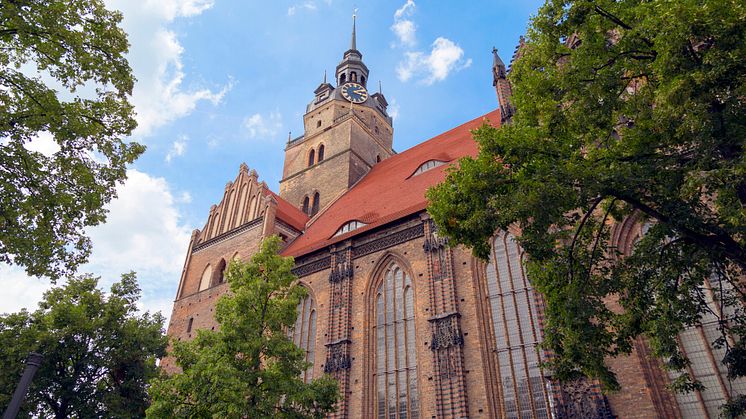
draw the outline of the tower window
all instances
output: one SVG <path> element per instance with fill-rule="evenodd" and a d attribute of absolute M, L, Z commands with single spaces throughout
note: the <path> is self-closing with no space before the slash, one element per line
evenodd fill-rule
<path fill-rule="evenodd" d="M 365 85 L 365 76 L 360 75 L 362 76 L 360 77 L 361 81 L 361 84 L 364 85 Z"/>
<path fill-rule="evenodd" d="M 309 197 L 307 196 L 305 196 L 303 200 L 302 209 L 303 213 L 308 214 L 309 214 Z"/>
<path fill-rule="evenodd" d="M 318 151 L 318 162 L 321 162 L 324 158 L 325 147 L 323 144 L 319 146 Z"/>
<path fill-rule="evenodd" d="M 315 192 L 313 196 L 313 201 L 310 216 L 314 216 L 319 210 L 320 202 L 320 196 L 318 192 Z"/>
<path fill-rule="evenodd" d="M 321 127 L 322 123 L 321 119 L 320 121 L 319 119 L 317 122 L 317 128 Z"/>
<path fill-rule="evenodd" d="M 194 318 L 192 317 L 190 317 L 188 321 L 187 328 L 186 332 L 189 333 L 192 331 L 193 324 Z"/>
<path fill-rule="evenodd" d="M 341 73 L 340 78 L 339 84 L 341 85 L 345 83 L 346 81 L 346 75 Z"/>
<path fill-rule="evenodd" d="M 376 161 L 377 163 L 381 162 L 381 158 L 380 155 L 377 155 L 376 157 Z"/>
<path fill-rule="evenodd" d="M 308 160 L 308 165 L 309 167 L 313 165 L 315 161 L 315 150 L 311 149 L 309 153 Z"/>
<path fill-rule="evenodd" d="M 350 81 L 353 82 L 357 82 L 357 75 L 354 71 L 350 73 Z"/>

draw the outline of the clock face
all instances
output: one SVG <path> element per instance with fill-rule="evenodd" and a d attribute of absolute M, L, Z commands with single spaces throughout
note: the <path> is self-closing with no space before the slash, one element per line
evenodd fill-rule
<path fill-rule="evenodd" d="M 364 86 L 357 83 L 347 83 L 341 86 L 341 93 L 343 97 L 351 102 L 356 103 L 362 103 L 366 101 L 368 97 L 368 94 Z"/>

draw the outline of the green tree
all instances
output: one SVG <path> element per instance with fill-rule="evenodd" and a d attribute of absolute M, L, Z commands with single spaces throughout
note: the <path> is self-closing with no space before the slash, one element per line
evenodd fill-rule
<path fill-rule="evenodd" d="M 484 125 L 473 134 L 481 150 L 476 158 L 464 158 L 443 183 L 429 192 L 431 214 L 442 232 L 456 242 L 472 247 L 477 256 L 486 257 L 493 232 L 516 224 L 522 231 L 519 241 L 530 256 L 528 267 L 531 280 L 547 301 L 545 346 L 557 355 L 549 366 L 560 380 L 584 375 L 598 378 L 607 389 L 618 389 L 616 377 L 604 362 L 608 357 L 629 353 L 636 336 L 646 335 L 654 352 L 669 369 L 684 372 L 672 385 L 676 390 L 691 390 L 702 385 L 685 372 L 688 361 L 676 343 L 677 334 L 713 312 L 718 317 L 721 336 L 712 343 L 726 350 L 725 362 L 730 379 L 746 375 L 746 358 L 743 279 L 746 266 L 746 160 L 743 153 L 746 134 L 746 10 L 741 0 L 618 0 L 574 1 L 548 0 L 531 22 L 525 47 L 510 73 L 517 112 L 510 124 L 498 129 Z M 629 257 L 622 258 L 609 239 L 610 226 L 636 212 L 650 228 Z M 743 411 L 744 396 L 734 395 L 724 413 L 735 415 Z M 622 312 L 611 311 L 606 303 L 618 299 Z M 708 288 L 716 295 L 708 302 Z"/>
<path fill-rule="evenodd" d="M 144 150 L 144 146 L 123 140 L 136 126 L 133 109 L 128 100 L 134 81 L 131 70 L 124 56 L 129 46 L 126 35 L 118 25 L 123 17 L 120 13 L 107 10 L 101 0 L 5 0 L 0 3 L 0 261 L 23 266 L 30 275 L 47 276 L 55 280 L 61 276 L 74 273 L 76 267 L 88 258 L 91 243 L 84 233 L 84 228 L 105 221 L 104 205 L 115 196 L 115 185 L 126 178 L 126 165 L 134 161 Z M 39 135 L 51 137 L 60 149 L 50 156 L 31 150 L 28 144 L 38 141 Z"/>
<path fill-rule="evenodd" d="M 23 371 L 25 359 L 32 350 L 44 355 L 44 360 L 33 381 L 20 413 L 20 417 L 82 418 L 102 417 L 121 418 L 143 417 L 148 404 L 147 381 L 157 375 L 156 359 L 165 356 L 167 340 L 162 331 L 164 319 L 160 313 L 138 315 L 136 306 L 140 293 L 134 273 L 122 275 L 121 281 L 114 284 L 108 296 L 96 287 L 99 279 L 89 276 L 68 279 L 66 286 L 54 288 L 45 294 L 36 311 L 32 313 L 26 311 L 0 316 L 0 406 L 7 406 Z"/>
<path fill-rule="evenodd" d="M 275 418 L 322 418 L 327 413 L 333 411 L 338 397 L 337 383 L 327 375 L 305 384 L 300 375 L 309 365 L 304 359 L 304 354 L 288 336 L 288 331 L 295 323 L 297 306 L 306 291 L 295 282 L 296 278 L 291 272 L 294 258 L 278 256 L 282 241 L 274 235 L 264 241 L 260 250 L 248 263 L 233 260 L 227 269 L 226 276 L 232 292 L 220 298 L 215 312 L 219 330 L 199 330 L 195 339 L 188 342 L 174 342 L 172 355 L 183 372 L 154 380 L 150 389 L 152 404 L 147 412 L 149 417 L 166 418 L 176 417 Z"/>

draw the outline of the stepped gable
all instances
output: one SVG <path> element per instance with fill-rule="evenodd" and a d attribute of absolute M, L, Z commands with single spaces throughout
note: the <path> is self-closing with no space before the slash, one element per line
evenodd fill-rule
<path fill-rule="evenodd" d="M 308 218 L 305 214 L 269 189 L 265 182 L 259 182 L 256 170 L 249 170 L 245 163 L 240 166 L 238 176 L 231 182 L 227 183 L 220 203 L 211 207 L 206 224 L 199 232 L 194 245 L 200 244 L 234 230 L 254 220 L 263 216 L 266 208 L 265 199 L 269 196 L 274 197 L 277 203 L 276 217 L 298 231 L 303 231 Z"/>
<path fill-rule="evenodd" d="M 501 116 L 499 109 L 481 116 L 387 159 L 377 164 L 351 189 L 323 210 L 307 227 L 305 232 L 295 240 L 283 251 L 284 255 L 300 256 L 425 209 L 428 203 L 425 196 L 427 189 L 445 180 L 445 170 L 449 164 L 433 168 L 415 176 L 411 176 L 424 163 L 433 159 L 453 164 L 460 158 L 468 155 L 475 156 L 478 150 L 470 131 L 480 126 L 486 121 L 495 126 L 499 125 Z M 338 229 L 350 221 L 359 221 L 368 225 L 338 236 L 334 236 Z"/>

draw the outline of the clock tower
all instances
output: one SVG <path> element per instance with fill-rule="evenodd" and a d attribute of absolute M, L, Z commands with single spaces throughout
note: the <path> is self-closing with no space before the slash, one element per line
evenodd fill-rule
<path fill-rule="evenodd" d="M 395 153 L 392 147 L 393 130 L 392 119 L 387 113 L 387 103 L 381 91 L 372 94 L 368 92 L 369 71 L 356 44 L 356 24 L 354 14 L 350 48 L 344 54 L 342 60 L 337 66 L 333 83 L 328 83 L 325 75 L 324 80 L 314 91 L 315 97 L 307 106 L 304 117 L 304 135 L 290 140 L 286 145 L 283 177 L 280 183 L 280 196 L 312 217 L 336 198 L 341 195 L 372 169 L 375 164 Z"/>

